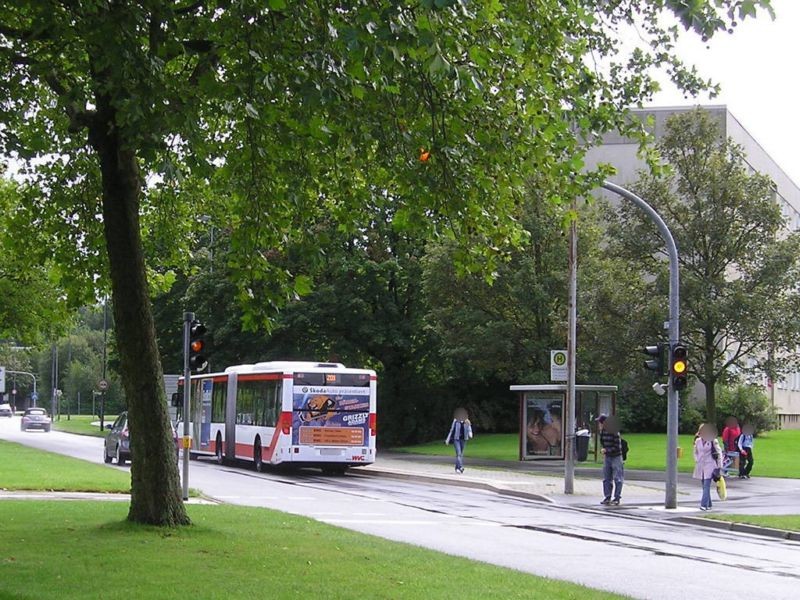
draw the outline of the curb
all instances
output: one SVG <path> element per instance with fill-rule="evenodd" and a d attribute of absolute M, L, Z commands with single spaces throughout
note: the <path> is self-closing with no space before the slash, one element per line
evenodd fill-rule
<path fill-rule="evenodd" d="M 450 478 L 418 474 L 410 472 L 375 468 L 358 470 L 358 475 L 366 475 L 376 477 L 384 477 L 408 481 L 410 480 L 459 487 L 464 487 L 489 491 L 502 495 L 552 504 L 556 504 L 555 500 L 544 495 L 511 489 L 477 480 L 467 479 L 455 480 Z"/>
<path fill-rule="evenodd" d="M 700 526 L 708 528 L 749 534 L 792 541 L 800 542 L 800 532 L 791 531 L 772 528 L 749 524 L 698 517 L 687 516 L 674 519 L 676 521 Z"/>

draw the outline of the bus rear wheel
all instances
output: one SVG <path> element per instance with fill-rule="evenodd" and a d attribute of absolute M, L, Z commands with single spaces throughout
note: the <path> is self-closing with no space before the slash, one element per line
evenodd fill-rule
<path fill-rule="evenodd" d="M 263 472 L 263 465 L 262 450 L 260 438 L 256 438 L 254 445 L 254 462 L 255 470 L 259 472 Z"/>

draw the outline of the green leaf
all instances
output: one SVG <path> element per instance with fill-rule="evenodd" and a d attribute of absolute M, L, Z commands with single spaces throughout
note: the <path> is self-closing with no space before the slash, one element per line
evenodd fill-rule
<path fill-rule="evenodd" d="M 304 275 L 299 275 L 295 277 L 293 285 L 294 292 L 299 296 L 305 296 L 311 293 L 313 286 L 313 282 L 310 276 Z"/>
<path fill-rule="evenodd" d="M 259 118 L 259 114 L 257 110 L 252 104 L 248 102 L 248 103 L 245 104 L 245 109 L 248 115 L 252 118 L 257 119 Z"/>

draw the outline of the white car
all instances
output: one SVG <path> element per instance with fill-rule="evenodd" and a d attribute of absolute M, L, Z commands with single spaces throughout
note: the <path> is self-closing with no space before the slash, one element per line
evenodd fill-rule
<path fill-rule="evenodd" d="M 0 417 L 6 417 L 11 418 L 13 415 L 13 411 L 9 403 L 2 403 L 4 404 L 0 404 Z"/>

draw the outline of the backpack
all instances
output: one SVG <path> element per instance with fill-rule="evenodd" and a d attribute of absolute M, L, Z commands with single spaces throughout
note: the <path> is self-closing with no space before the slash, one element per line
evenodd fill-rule
<path fill-rule="evenodd" d="M 627 460 L 628 452 L 629 448 L 628 443 L 624 438 L 621 438 L 621 449 L 623 462 Z"/>

